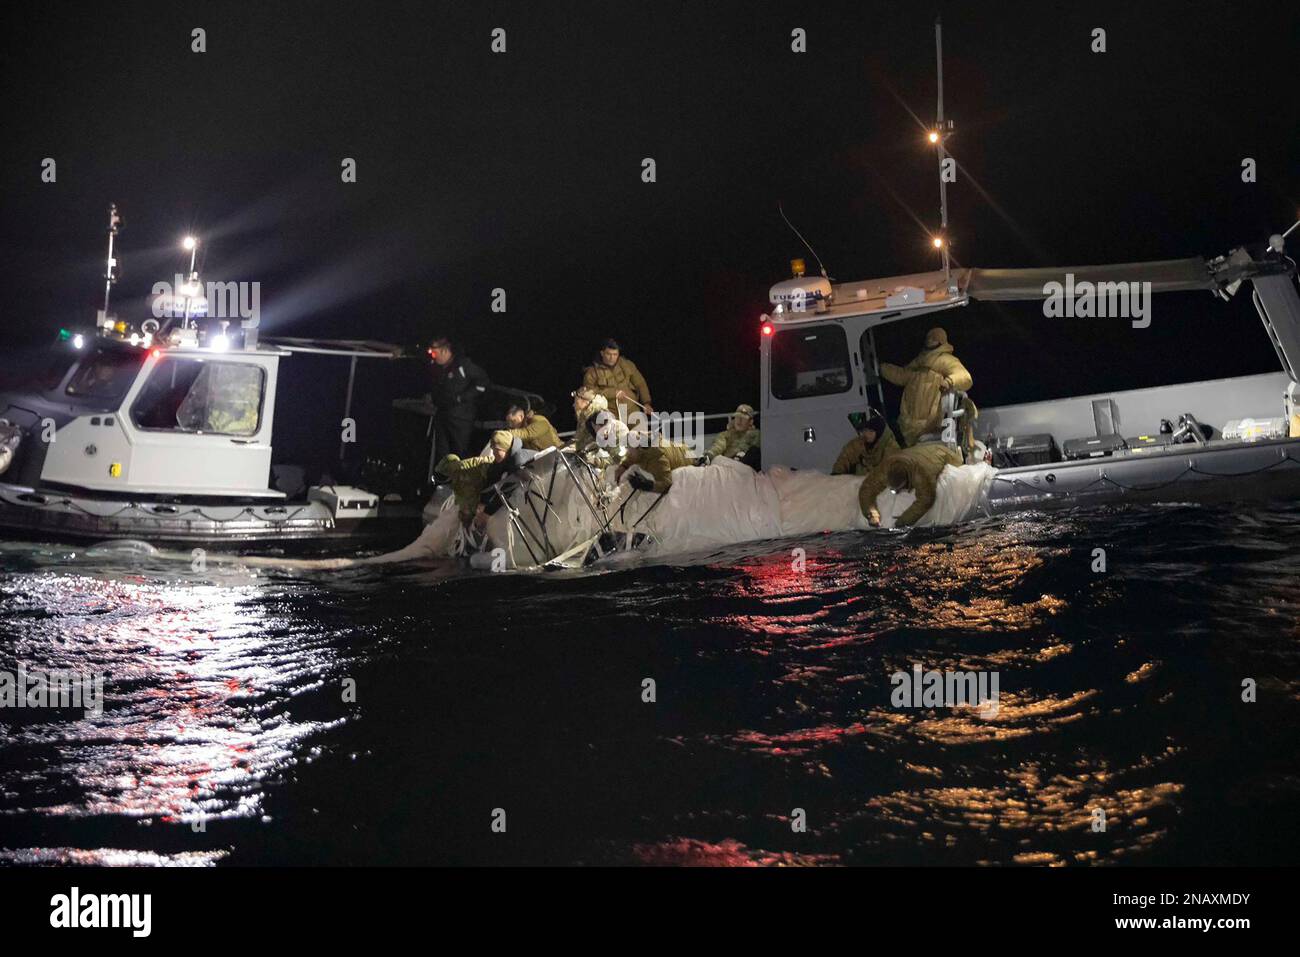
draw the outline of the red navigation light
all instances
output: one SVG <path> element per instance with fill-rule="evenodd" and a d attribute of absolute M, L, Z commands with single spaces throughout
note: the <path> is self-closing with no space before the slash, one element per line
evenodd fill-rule
<path fill-rule="evenodd" d="M 761 332 L 763 336 L 772 336 L 774 331 L 773 325 L 769 322 L 763 322 L 761 326 Z"/>

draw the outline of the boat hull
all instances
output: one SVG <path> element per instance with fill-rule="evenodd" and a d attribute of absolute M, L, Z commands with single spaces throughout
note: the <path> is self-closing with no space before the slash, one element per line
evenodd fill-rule
<path fill-rule="evenodd" d="M 177 503 L 112 499 L 62 492 L 45 491 L 0 483 L 0 533 L 8 536 L 49 540 L 94 541 L 129 539 L 151 542 L 241 546 L 320 542 L 346 542 L 369 543 L 405 540 L 420 528 L 419 511 L 413 507 L 383 506 L 378 517 L 337 520 L 328 507 L 316 501 L 264 504 L 214 501 Z"/>
<path fill-rule="evenodd" d="M 986 498 L 986 509 L 993 514 L 1030 509 L 1084 507 L 1095 504 L 1254 501 L 1300 499 L 1300 438 L 1242 443 L 1214 443 L 1206 446 L 1184 445 L 1096 459 L 1052 463 L 999 470 L 992 479 Z"/>

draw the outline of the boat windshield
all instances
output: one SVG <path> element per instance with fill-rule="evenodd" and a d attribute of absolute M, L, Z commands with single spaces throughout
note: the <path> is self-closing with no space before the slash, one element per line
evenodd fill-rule
<path fill-rule="evenodd" d="M 66 390 L 67 395 L 106 400 L 120 399 L 133 383 L 147 353 L 135 350 L 125 350 L 100 346 L 91 354 L 85 357 L 74 374 Z"/>

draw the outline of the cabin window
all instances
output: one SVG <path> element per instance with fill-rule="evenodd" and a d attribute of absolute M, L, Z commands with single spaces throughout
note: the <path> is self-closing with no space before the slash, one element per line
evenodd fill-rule
<path fill-rule="evenodd" d="M 852 387 L 852 376 L 849 352 L 844 332 L 837 324 L 814 327 L 782 330 L 774 336 L 770 349 L 772 395 L 779 399 L 793 399 L 844 393 Z"/>
<path fill-rule="evenodd" d="M 132 407 L 132 420 L 140 429 L 173 431 L 189 433 L 252 436 L 259 430 L 266 379 L 265 371 L 258 365 L 184 358 L 163 358 L 153 370 Z"/>
<path fill-rule="evenodd" d="M 124 396 L 134 381 L 141 366 L 144 353 L 140 351 L 101 348 L 84 360 L 73 375 L 66 390 L 66 395 L 102 400 L 116 400 Z M 53 380 L 53 387 L 57 387 L 58 381 L 53 379 L 57 369 L 51 369 L 48 382 Z"/>

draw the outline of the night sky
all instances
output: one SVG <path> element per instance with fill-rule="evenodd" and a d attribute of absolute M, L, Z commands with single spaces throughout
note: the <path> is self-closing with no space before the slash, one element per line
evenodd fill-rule
<path fill-rule="evenodd" d="M 768 289 L 804 251 L 777 214 L 778 200 L 839 281 L 935 268 L 924 228 L 938 223 L 936 161 L 909 109 L 928 124 L 934 112 L 933 14 L 943 14 L 948 111 L 958 124 L 949 148 L 962 167 L 950 194 L 954 257 L 963 265 L 1032 267 L 1218 254 L 1290 226 L 1300 207 L 1300 114 L 1294 81 L 1300 17 L 1294 4 L 1074 4 L 658 3 L 159 4 L 35 4 L 4 11 L 3 304 L 11 360 L 72 322 L 90 322 L 101 297 L 106 211 L 112 201 L 122 210 L 120 311 L 186 265 L 178 240 L 190 230 L 201 236 L 203 279 L 261 281 L 265 333 L 424 341 L 447 332 L 498 381 L 566 400 L 601 337 L 615 334 L 643 370 L 662 410 L 715 411 L 758 400 L 758 324 Z M 1278 366 L 1246 296 L 1227 306 L 1202 293 L 1159 298 L 1151 330 L 1132 330 L 1124 320 L 1047 320 L 1037 306 L 974 306 L 942 320 L 974 376 L 980 405 L 1271 370 Z M 902 323 L 883 337 L 884 358 L 906 362 L 925 330 Z M 358 183 L 340 182 L 341 158 L 357 159 Z M 58 183 L 39 181 L 44 156 L 58 160 Z M 207 29 L 207 53 L 190 53 L 192 27 Z M 792 28 L 807 30 L 809 53 L 790 52 Z M 491 29 L 506 28 L 508 53 L 490 52 Z M 507 289 L 508 312 L 489 311 L 492 288 Z M 372 397 L 394 381 L 382 373 L 362 380 Z M 1106 28 L 1108 52 L 1090 52 L 1092 28 Z M 1258 183 L 1241 182 L 1242 158 L 1258 161 Z M 642 158 L 656 159 L 658 182 L 641 182 Z"/>

